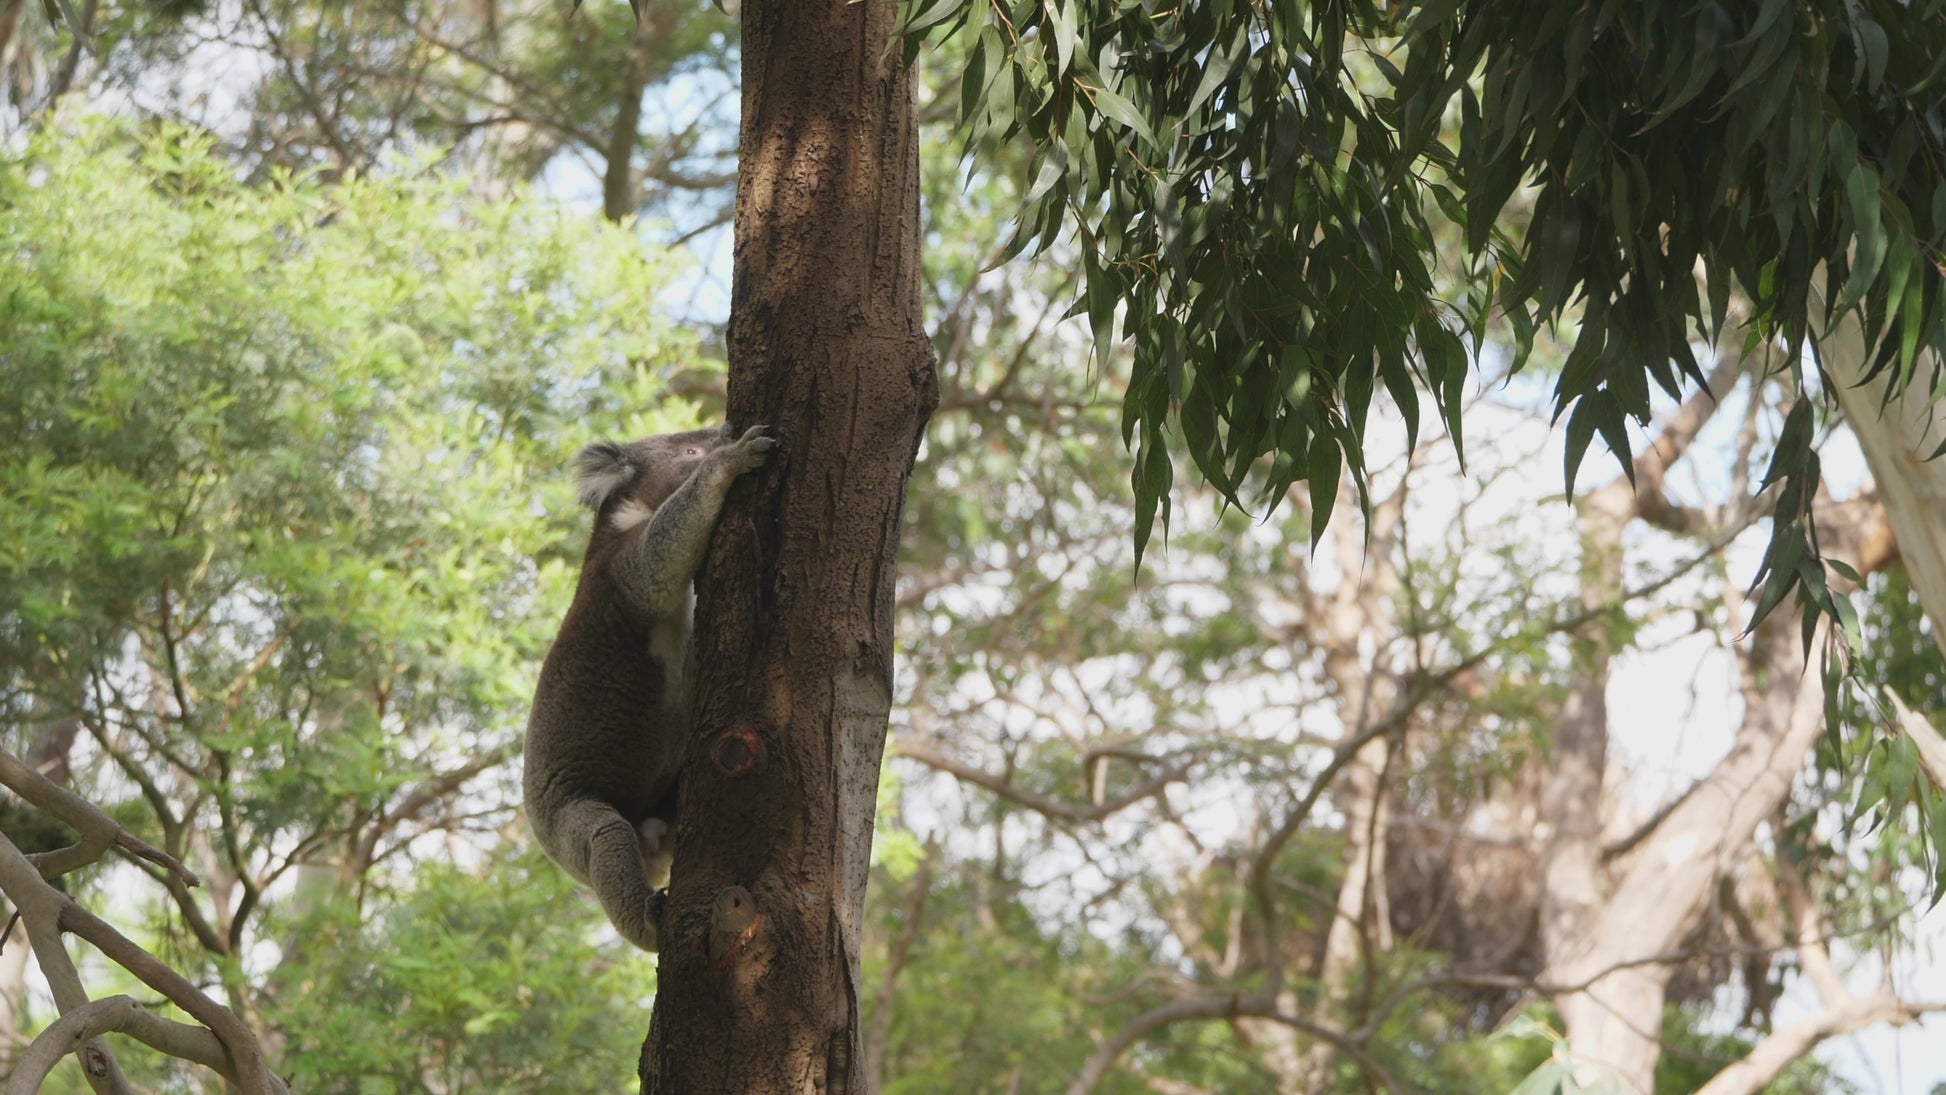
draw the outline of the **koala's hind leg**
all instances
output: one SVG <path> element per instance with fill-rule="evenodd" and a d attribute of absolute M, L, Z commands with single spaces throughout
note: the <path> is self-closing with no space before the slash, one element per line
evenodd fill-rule
<path fill-rule="evenodd" d="M 645 863 L 643 835 L 609 804 L 584 799 L 569 806 L 557 822 L 557 830 L 582 846 L 562 849 L 562 865 L 578 869 L 593 890 L 608 918 L 625 940 L 646 951 L 657 952 L 660 921 L 666 897 L 657 894 Z"/>

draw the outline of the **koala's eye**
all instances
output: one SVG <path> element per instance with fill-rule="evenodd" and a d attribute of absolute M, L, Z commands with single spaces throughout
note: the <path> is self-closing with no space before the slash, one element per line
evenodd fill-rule
<path fill-rule="evenodd" d="M 685 454 L 691 456 L 698 456 L 703 455 L 704 451 L 700 446 L 690 445 L 685 450 Z"/>

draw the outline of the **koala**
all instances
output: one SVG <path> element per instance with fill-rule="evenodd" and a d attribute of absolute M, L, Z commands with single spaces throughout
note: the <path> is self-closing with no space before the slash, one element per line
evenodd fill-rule
<path fill-rule="evenodd" d="M 599 441 L 580 452 L 575 467 L 580 500 L 597 514 L 574 597 L 541 671 L 526 730 L 522 793 L 530 824 L 546 852 L 575 878 L 591 887 L 620 935 L 645 951 L 655 952 L 673 842 L 678 777 L 692 736 L 688 663 L 695 579 L 729 487 L 738 476 L 762 466 L 777 442 L 761 425 L 733 440 L 729 431 L 704 430 L 653 437 L 627 444 Z"/>

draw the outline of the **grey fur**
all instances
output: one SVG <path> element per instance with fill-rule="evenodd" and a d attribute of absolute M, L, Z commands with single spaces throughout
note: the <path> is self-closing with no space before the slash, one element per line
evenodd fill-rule
<path fill-rule="evenodd" d="M 574 877 L 591 886 L 616 930 L 643 950 L 658 950 L 658 927 L 677 805 L 677 781 L 691 735 L 687 664 L 695 577 L 727 492 L 735 478 L 762 465 L 776 442 L 763 427 L 754 427 L 732 442 L 726 431 L 706 430 L 648 438 L 625 445 L 604 441 L 585 448 L 574 463 L 581 500 L 596 510 L 596 520 L 573 602 L 543 665 L 527 727 L 522 791 L 530 824 L 548 854 Z M 652 515 L 632 524 L 610 520 L 621 507 Z"/>
<path fill-rule="evenodd" d="M 598 511 L 613 493 L 633 478 L 640 468 L 632 450 L 610 441 L 600 441 L 585 447 L 575 460 L 575 479 L 580 503 Z"/>

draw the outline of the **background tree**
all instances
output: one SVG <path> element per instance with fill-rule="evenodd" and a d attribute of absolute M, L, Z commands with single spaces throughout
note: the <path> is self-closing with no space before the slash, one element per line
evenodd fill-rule
<path fill-rule="evenodd" d="M 440 906 L 433 860 L 467 860 L 476 891 L 527 878 L 531 864 L 506 846 L 511 760 L 534 669 L 573 575 L 571 492 L 558 469 L 581 440 L 568 425 L 592 414 L 644 433 L 684 423 L 637 354 L 697 367 L 689 338 L 638 307 L 668 276 L 629 236 L 533 203 L 468 203 L 453 184 L 429 178 L 338 185 L 244 185 L 205 140 L 168 126 L 146 137 L 94 125 L 45 135 L 0 169 L 0 229 L 12 290 L 0 311 L 9 381 L 0 408 L 14 445 L 0 470 L 0 525 L 6 537 L 0 635 L 8 746 L 73 785 L 203 878 L 200 891 L 158 868 L 137 908 L 157 917 L 159 952 L 263 1030 L 299 1033 L 297 1046 L 271 1046 L 301 1080 L 395 1070 L 313 1041 L 328 1027 L 301 1021 L 336 968 L 356 968 L 368 994 L 336 994 L 340 1032 L 383 1018 L 390 1034 L 356 1041 L 419 1067 L 379 985 L 414 983 L 412 962 L 447 976 L 479 957 L 394 953 Z M 473 934 L 528 957 L 502 973 L 522 986 L 456 997 L 438 1026 L 455 1043 L 439 1067 L 510 1078 L 540 1067 L 580 1075 L 592 1062 L 574 1051 L 585 998 L 554 1016 L 546 1003 L 571 982 L 536 975 L 588 964 L 568 931 L 531 921 L 535 894 L 487 903 Z M 532 1041 L 500 1039 L 511 1057 L 459 1048 L 463 1028 L 485 1032 L 518 1016 Z M 391 962 L 369 967 L 353 959 L 367 933 L 382 934 Z"/>

